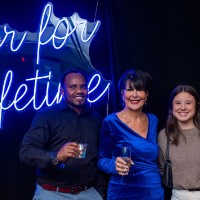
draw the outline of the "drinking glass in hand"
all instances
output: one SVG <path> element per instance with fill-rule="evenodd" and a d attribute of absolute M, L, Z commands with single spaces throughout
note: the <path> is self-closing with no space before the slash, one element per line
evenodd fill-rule
<path fill-rule="evenodd" d="M 121 157 L 127 164 L 129 168 L 131 164 L 131 147 L 122 147 L 121 152 Z M 128 174 L 128 170 L 127 172 L 124 172 L 124 174 Z"/>

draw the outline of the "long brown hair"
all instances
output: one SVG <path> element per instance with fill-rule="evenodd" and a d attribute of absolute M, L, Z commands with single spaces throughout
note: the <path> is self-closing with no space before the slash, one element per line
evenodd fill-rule
<path fill-rule="evenodd" d="M 200 99 L 199 95 L 195 88 L 189 85 L 177 85 L 179 86 L 175 87 L 170 97 L 169 106 L 168 116 L 165 129 L 168 140 L 169 138 L 172 142 L 172 144 L 174 144 L 177 146 L 179 143 L 180 135 L 182 134 L 179 126 L 177 122 L 177 119 L 173 116 L 172 112 L 173 106 L 173 100 L 178 94 L 182 92 L 186 92 L 193 96 L 195 100 L 196 104 L 196 108 L 195 109 L 196 111 L 194 116 L 193 119 L 195 125 L 200 131 L 200 104 L 199 106 Z"/>

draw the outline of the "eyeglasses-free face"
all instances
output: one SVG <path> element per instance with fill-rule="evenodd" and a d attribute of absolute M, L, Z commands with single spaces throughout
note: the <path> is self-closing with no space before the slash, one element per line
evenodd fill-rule
<path fill-rule="evenodd" d="M 182 92 L 180 93 L 174 97 L 172 104 L 172 113 L 173 115 L 177 120 L 179 124 L 186 124 L 190 125 L 194 124 L 193 119 L 195 115 L 196 109 L 196 102 L 194 97 L 190 94 L 186 92 Z"/>
<path fill-rule="evenodd" d="M 148 93 L 143 90 L 139 90 L 135 88 L 134 89 L 134 85 L 130 83 L 130 80 L 127 80 L 126 83 L 124 90 L 122 92 L 122 98 L 124 102 L 126 107 L 131 109 L 134 110 L 141 110 L 143 107 L 146 101 L 147 101 Z"/>
<path fill-rule="evenodd" d="M 80 109 L 82 109 L 83 105 L 84 105 L 88 95 L 88 91 L 86 81 L 84 77 L 81 73 L 70 73 L 65 77 L 64 84 L 64 88 L 61 89 L 61 93 L 65 99 L 68 104 L 72 107 L 79 110 Z"/>

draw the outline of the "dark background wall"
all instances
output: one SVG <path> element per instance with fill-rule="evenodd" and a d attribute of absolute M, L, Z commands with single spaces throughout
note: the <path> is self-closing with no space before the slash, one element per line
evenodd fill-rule
<path fill-rule="evenodd" d="M 120 98 L 117 92 L 117 82 L 121 74 L 128 69 L 132 67 L 149 72 L 153 78 L 153 92 L 150 97 L 147 108 L 148 111 L 156 114 L 159 118 L 159 130 L 164 127 L 167 110 L 169 96 L 172 90 L 177 84 L 184 83 L 191 84 L 200 90 L 199 66 L 200 62 L 200 1 L 153 1 L 111 0 L 52 0 L 54 8 L 54 14 L 58 17 L 70 16 L 75 12 L 79 13 L 80 17 L 92 22 L 95 20 L 101 20 L 101 26 L 90 47 L 90 55 L 93 66 L 100 71 L 105 79 L 113 81 L 110 91 L 109 108 L 109 113 L 114 112 L 120 109 Z M 35 179 L 34 168 L 21 164 L 18 157 L 19 147 L 24 134 L 30 126 L 35 111 L 29 109 L 23 112 L 18 112 L 14 110 L 10 110 L 4 114 L 4 129 L 0 131 L 0 153 L 1 157 L 0 174 L 0 195 L 2 200 L 10 200 L 14 199 L 29 200 L 33 195 L 35 183 Z M 44 5 L 49 1 L 14 1 L 8 0 L 0 4 L 0 25 L 7 23 L 14 29 L 21 31 L 27 30 L 33 32 L 38 29 L 41 15 Z M 103 99 L 93 106 L 102 116 L 106 116 L 106 111 L 107 95 Z M 16 63 L 16 67 L 23 71 L 22 66 Z M 0 56 L 0 68 L 2 63 L 3 58 Z"/>

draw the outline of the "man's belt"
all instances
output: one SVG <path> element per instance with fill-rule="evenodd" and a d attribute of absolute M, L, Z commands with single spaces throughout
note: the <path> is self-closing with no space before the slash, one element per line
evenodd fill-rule
<path fill-rule="evenodd" d="M 59 187 L 47 184 L 43 184 L 41 185 L 43 189 L 50 191 L 52 191 L 64 193 L 78 194 L 79 193 L 82 191 L 86 191 L 88 189 L 92 187 L 92 185 L 80 185 L 68 187 Z"/>

